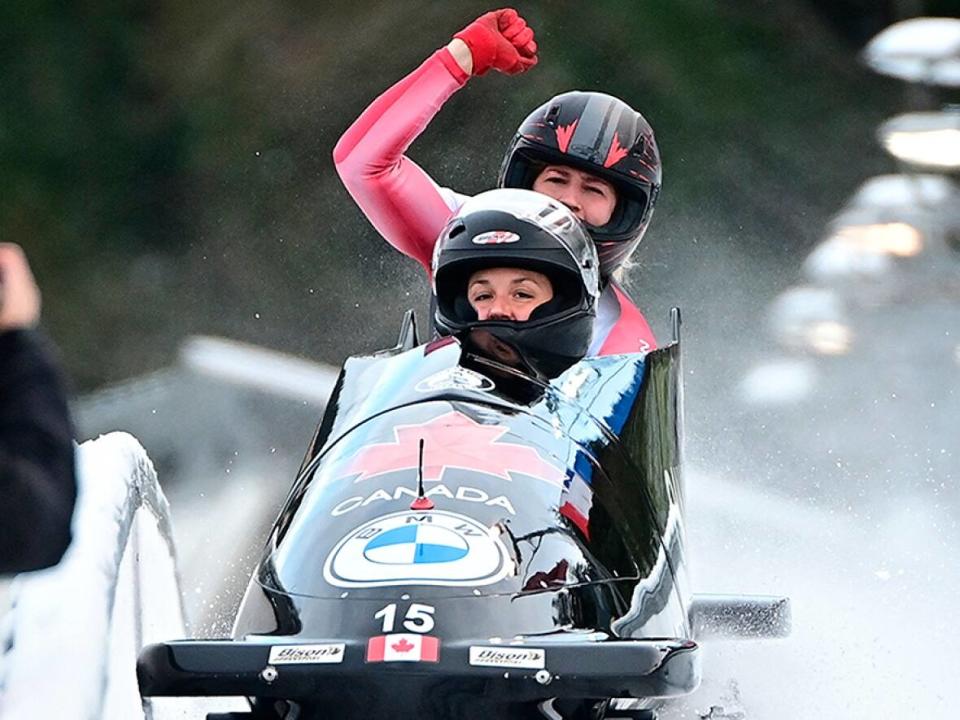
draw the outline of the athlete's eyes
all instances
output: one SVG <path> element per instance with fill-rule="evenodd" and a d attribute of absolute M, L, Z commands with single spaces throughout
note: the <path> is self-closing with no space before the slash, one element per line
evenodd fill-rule
<path fill-rule="evenodd" d="M 531 300 L 536 299 L 537 295 L 535 290 L 524 288 L 516 288 L 513 294 L 516 299 L 527 300 Z"/>
<path fill-rule="evenodd" d="M 589 185 L 585 187 L 587 191 L 598 195 L 602 197 L 607 197 L 609 193 L 605 187 L 597 185 Z"/>
<path fill-rule="evenodd" d="M 486 301 L 491 298 L 491 294 L 486 292 L 481 292 L 474 295 L 470 298 L 472 302 L 477 303 Z"/>

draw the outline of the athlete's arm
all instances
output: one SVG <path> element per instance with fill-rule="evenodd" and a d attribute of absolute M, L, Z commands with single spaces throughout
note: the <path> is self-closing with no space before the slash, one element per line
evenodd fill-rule
<path fill-rule="evenodd" d="M 0 333 L 0 506 L 3 510 L 3 520 L 0 524 L 0 574 L 24 572 L 49 567 L 59 562 L 71 539 L 70 525 L 76 496 L 73 435 L 62 381 L 42 338 L 33 330 L 11 330 Z"/>
<path fill-rule="evenodd" d="M 450 96 L 466 83 L 471 74 L 482 74 L 492 67 L 506 73 L 521 72 L 536 63 L 536 47 L 531 30 L 515 11 L 504 10 L 488 13 L 467 26 L 446 48 L 439 50 L 418 68 L 375 100 L 341 137 L 334 150 L 334 160 L 338 173 L 351 195 L 374 226 L 393 246 L 429 268 L 434 243 L 449 216 L 459 204 L 455 193 L 442 189 L 418 166 L 404 154 Z"/>
<path fill-rule="evenodd" d="M 410 144 L 417 138 L 447 99 L 466 82 L 468 77 L 446 49 L 440 49 L 414 71 L 375 100 L 347 130 L 336 145 L 333 156 L 337 172 L 354 200 L 381 235 L 396 248 L 429 268 L 433 245 L 445 222 L 454 209 L 435 182 L 418 166 L 404 155 Z"/>
<path fill-rule="evenodd" d="M 40 294 L 23 251 L 16 245 L 0 242 L 0 507 L 4 516 L 0 526 L 0 574 L 21 572 L 49 567 L 59 561 L 70 541 L 70 524 L 76 496 L 73 436 L 64 388 L 51 353 L 33 327 L 39 321 L 41 300 Z"/>

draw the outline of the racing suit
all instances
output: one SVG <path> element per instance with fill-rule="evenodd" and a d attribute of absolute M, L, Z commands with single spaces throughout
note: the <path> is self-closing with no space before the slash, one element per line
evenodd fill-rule
<path fill-rule="evenodd" d="M 0 574 L 29 571 L 51 566 L 59 562 L 71 539 L 70 526 L 76 495 L 75 467 L 73 433 L 62 383 L 50 353 L 38 333 L 31 330 L 10 330 L 0 333 L 0 507 L 4 511 L 0 526 Z"/>
<path fill-rule="evenodd" d="M 404 154 L 444 104 L 469 78 L 446 48 L 437 51 L 420 66 L 376 99 L 345 132 L 335 147 L 333 156 L 338 173 L 347 189 L 372 224 L 390 244 L 422 265 L 429 275 L 434 245 L 447 220 L 465 202 L 466 196 L 437 185 L 428 174 Z M 623 291 L 611 280 L 601 293 L 589 355 L 606 355 L 647 351 L 656 348 L 655 338 L 645 318 Z"/>

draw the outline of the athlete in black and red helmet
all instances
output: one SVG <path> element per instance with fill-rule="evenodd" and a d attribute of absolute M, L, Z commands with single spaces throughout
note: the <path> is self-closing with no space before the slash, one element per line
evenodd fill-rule
<path fill-rule="evenodd" d="M 650 127 L 640 115 L 615 98 L 597 93 L 573 93 L 559 96 L 533 113 L 521 126 L 506 156 L 500 181 L 505 186 L 535 190 L 562 202 L 589 228 L 601 255 L 600 270 L 603 281 L 590 349 L 591 356 L 644 351 L 656 348 L 655 336 L 641 313 L 612 276 L 637 244 L 647 227 L 660 182 L 659 159 Z M 492 68 L 509 75 L 524 72 L 537 63 L 537 48 L 532 31 L 514 9 L 487 12 L 454 36 L 451 42 L 375 100 L 341 137 L 334 150 L 336 168 L 347 189 L 374 226 L 395 248 L 420 262 L 429 274 L 435 242 L 450 217 L 468 197 L 440 186 L 404 153 L 446 101 L 474 75 L 482 75 Z"/>
<path fill-rule="evenodd" d="M 563 199 L 562 193 L 572 169 L 609 182 L 616 192 L 617 202 L 608 221 L 598 226 L 586 223 L 598 249 L 601 276 L 609 277 L 623 264 L 639 243 L 649 224 L 661 183 L 661 163 L 652 128 L 643 116 L 621 100 L 603 93 L 573 91 L 556 96 L 530 114 L 519 127 L 504 157 L 499 180 L 500 187 L 533 189 Z M 562 188 L 551 193 L 551 185 Z"/>

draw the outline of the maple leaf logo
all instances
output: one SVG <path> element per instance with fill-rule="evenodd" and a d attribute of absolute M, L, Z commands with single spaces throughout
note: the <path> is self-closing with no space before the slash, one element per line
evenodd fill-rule
<path fill-rule="evenodd" d="M 391 648 L 395 651 L 399 653 L 405 653 L 409 652 L 416 647 L 405 638 L 401 638 L 400 641 L 391 645 Z"/>
<path fill-rule="evenodd" d="M 398 425 L 393 428 L 394 441 L 370 444 L 360 449 L 350 461 L 344 476 L 357 474 L 354 483 L 389 472 L 417 469 L 419 464 L 419 443 L 422 438 L 425 443 L 423 475 L 424 482 L 439 482 L 447 468 L 457 468 L 494 475 L 509 482 L 511 473 L 516 472 L 542 479 L 553 484 L 561 485 L 566 475 L 557 467 L 543 459 L 534 447 L 500 440 L 510 429 L 504 425 L 487 425 L 476 422 L 455 410 L 418 425 Z"/>
<path fill-rule="evenodd" d="M 568 125 L 557 127 L 556 132 L 557 144 L 559 151 L 566 153 L 578 123 L 578 118 Z"/>
<path fill-rule="evenodd" d="M 623 147 L 620 143 L 618 132 L 614 136 L 613 141 L 608 151 L 607 156 L 603 163 L 604 167 L 610 167 L 614 165 L 626 156 L 628 152 L 627 148 Z"/>

